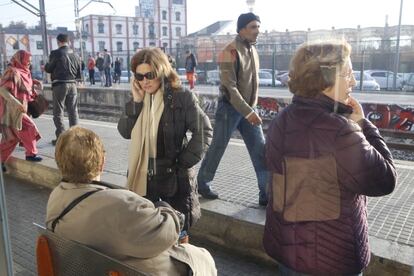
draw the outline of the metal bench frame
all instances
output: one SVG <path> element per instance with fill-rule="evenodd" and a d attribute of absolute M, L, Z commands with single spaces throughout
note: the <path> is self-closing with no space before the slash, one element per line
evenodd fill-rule
<path fill-rule="evenodd" d="M 121 262 L 97 251 L 89 247 L 73 241 L 63 238 L 48 230 L 44 227 L 34 223 L 39 232 L 37 254 L 37 264 L 39 276 L 58 276 L 62 275 L 67 276 L 88 276 L 92 275 L 125 276 L 136 276 L 147 275 L 136 268 Z M 49 274 L 53 271 L 53 275 Z M 51 256 L 50 259 L 46 256 Z"/>

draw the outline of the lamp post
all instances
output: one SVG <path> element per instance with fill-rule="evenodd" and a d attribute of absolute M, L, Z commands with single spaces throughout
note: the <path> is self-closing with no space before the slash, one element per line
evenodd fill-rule
<path fill-rule="evenodd" d="M 399 70 L 400 57 L 400 38 L 401 22 L 402 14 L 403 0 L 401 0 L 400 3 L 400 4 L 399 23 L 397 33 L 397 34 L 396 53 L 394 71 L 393 82 L 393 87 L 394 91 L 396 89 L 397 79 L 397 74 Z"/>
<path fill-rule="evenodd" d="M 101 0 L 91 0 L 83 6 L 84 7 L 79 8 L 79 0 L 74 0 L 74 1 L 75 23 L 80 43 L 80 54 L 82 62 L 83 60 L 83 41 L 82 37 L 83 23 L 81 26 L 81 21 L 79 17 L 79 13 L 86 7 L 93 2 L 95 2 L 107 4 L 116 12 L 116 11 L 110 2 Z M 43 1 L 45 0 L 41 0 L 39 1 Z"/>

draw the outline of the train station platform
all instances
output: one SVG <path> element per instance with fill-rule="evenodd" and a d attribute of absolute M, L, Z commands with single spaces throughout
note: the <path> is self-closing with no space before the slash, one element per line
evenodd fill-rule
<path fill-rule="evenodd" d="M 221 162 L 213 183 L 213 188 L 219 192 L 220 198 L 216 200 L 205 200 L 200 198 L 202 210 L 202 218 L 192 230 L 192 235 L 228 249 L 238 254 L 269 263 L 274 263 L 264 252 L 262 245 L 262 237 L 265 218 L 265 209 L 258 205 L 258 190 L 255 174 L 245 146 L 242 140 L 232 139 Z M 401 161 L 397 160 L 398 184 L 395 191 L 389 196 L 368 199 L 368 213 L 370 245 L 374 256 L 364 275 L 410 275 L 411 269 L 414 264 L 414 162 Z M 24 148 L 15 149 L 14 156 L 7 164 L 9 174 L 36 184 L 51 188 L 55 187 L 60 182 L 60 175 L 54 160 L 54 147 L 51 143 L 55 130 L 51 116 L 45 115 L 35 120 L 43 138 L 38 142 L 39 154 L 45 159 L 38 163 L 24 161 Z M 103 180 L 124 187 L 126 183 L 126 176 L 129 141 L 122 138 L 119 134 L 114 123 L 85 120 L 81 120 L 79 125 L 91 129 L 102 138 L 106 152 L 106 163 L 104 169 Z"/>

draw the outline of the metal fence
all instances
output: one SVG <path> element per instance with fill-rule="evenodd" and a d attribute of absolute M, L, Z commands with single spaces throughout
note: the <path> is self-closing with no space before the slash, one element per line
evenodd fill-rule
<path fill-rule="evenodd" d="M 394 71 L 395 65 L 396 53 L 395 40 L 372 40 L 363 42 L 350 42 L 353 48 L 352 56 L 353 66 L 354 70 L 371 70 L 383 70 Z M 279 44 L 257 44 L 257 47 L 260 59 L 260 68 L 274 71 L 288 70 L 290 61 L 295 51 L 302 43 L 283 43 Z M 174 48 L 166 50 L 176 61 L 176 68 L 182 68 L 185 64 L 186 50 L 190 49 L 195 55 L 198 61 L 198 65 L 197 69 L 204 72 L 218 68 L 218 60 L 220 52 L 225 44 L 221 43 L 220 45 L 206 46 L 201 45 L 197 47 L 190 45 L 186 45 L 181 48 Z M 400 41 L 399 73 L 405 73 L 414 72 L 414 39 L 408 39 Z M 118 57 L 121 61 L 121 69 L 129 71 L 130 61 L 132 57 L 139 49 L 135 51 L 112 51 L 113 60 Z M 41 66 L 43 62 L 42 56 L 33 56 L 33 71 L 36 76 L 41 75 Z M 89 54 L 95 57 L 96 54 L 85 51 L 83 58 L 86 65 Z"/>

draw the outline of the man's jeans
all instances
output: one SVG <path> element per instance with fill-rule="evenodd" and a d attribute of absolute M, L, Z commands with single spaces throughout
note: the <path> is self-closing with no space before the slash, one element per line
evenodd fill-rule
<path fill-rule="evenodd" d="M 105 75 L 105 79 L 106 81 L 105 86 L 110 87 L 108 86 L 112 86 L 112 79 L 111 72 L 111 68 L 109 67 L 110 68 L 106 68 L 104 69 Z"/>
<path fill-rule="evenodd" d="M 213 179 L 221 159 L 224 153 L 233 132 L 238 129 L 246 145 L 255 170 L 258 181 L 259 193 L 260 200 L 266 200 L 266 186 L 268 181 L 269 175 L 265 165 L 264 149 L 265 141 L 262 128 L 261 126 L 253 126 L 226 100 L 220 99 L 218 103 L 215 119 L 215 123 L 212 142 L 201 165 L 197 178 L 200 191 L 210 191 L 210 183 Z"/>
<path fill-rule="evenodd" d="M 53 85 L 52 89 L 53 93 L 53 119 L 56 129 L 55 133 L 57 138 L 65 129 L 63 121 L 64 113 L 64 107 L 66 107 L 68 115 L 69 121 L 69 125 L 72 126 L 77 125 L 79 120 L 78 114 L 77 103 L 77 90 L 76 83 L 59 83 Z"/>

